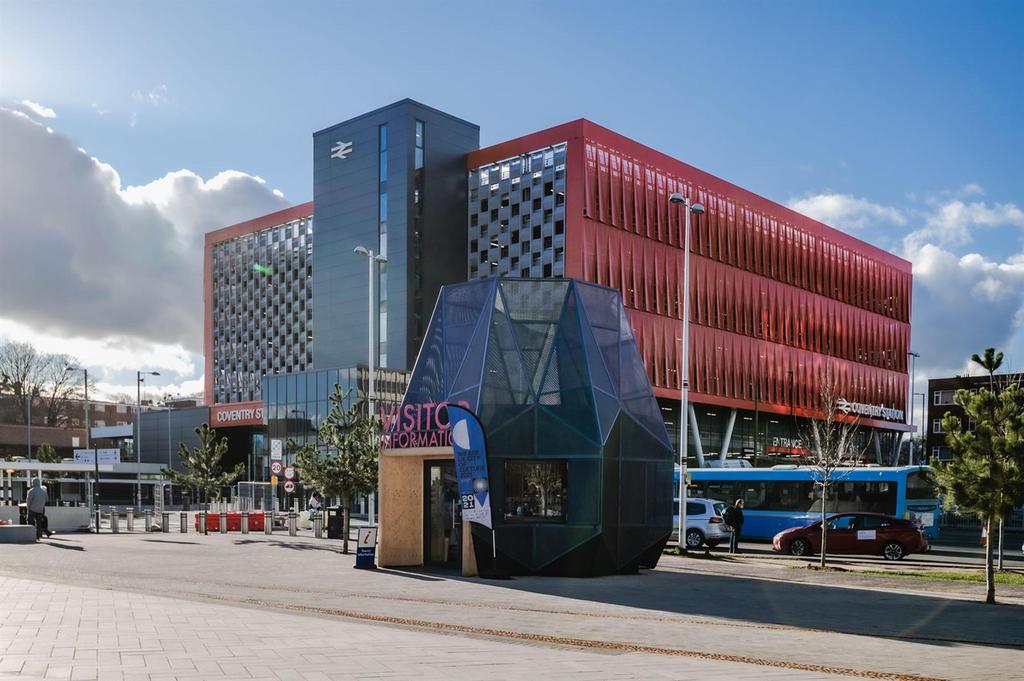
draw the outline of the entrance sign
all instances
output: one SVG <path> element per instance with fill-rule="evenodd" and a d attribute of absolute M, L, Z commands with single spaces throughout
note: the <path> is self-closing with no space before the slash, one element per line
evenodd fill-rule
<path fill-rule="evenodd" d="M 376 567 L 375 562 L 375 552 L 377 540 L 377 527 L 373 526 L 358 527 L 357 543 L 356 562 L 354 567 L 362 569 L 373 569 Z"/>
<path fill-rule="evenodd" d="M 447 409 L 451 425 L 451 435 L 463 520 L 475 522 L 493 529 L 492 522 L 485 440 L 482 427 L 475 415 L 463 407 L 448 405 Z"/>

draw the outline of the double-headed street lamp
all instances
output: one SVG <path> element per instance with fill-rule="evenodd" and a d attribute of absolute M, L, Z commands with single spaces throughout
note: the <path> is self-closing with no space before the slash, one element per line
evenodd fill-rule
<path fill-rule="evenodd" d="M 670 197 L 671 204 L 684 206 L 684 253 L 682 333 L 680 372 L 681 399 L 680 420 L 680 454 L 679 515 L 680 521 L 678 535 L 678 544 L 682 553 L 687 553 L 686 529 L 687 457 L 689 407 L 688 403 L 689 327 L 689 289 L 690 275 L 691 213 L 699 215 L 704 213 L 704 206 L 699 203 L 691 203 L 690 199 L 679 193 L 673 193 Z"/>
<path fill-rule="evenodd" d="M 159 372 L 151 372 L 137 371 L 137 398 L 136 429 L 137 437 L 134 443 L 137 473 L 136 498 L 138 507 L 141 512 L 142 509 L 141 482 L 141 393 L 141 386 L 144 381 L 144 376 L 160 376 Z"/>
<path fill-rule="evenodd" d="M 74 366 L 68 366 L 67 371 L 79 371 L 83 372 L 84 380 L 84 405 L 86 432 L 85 449 L 90 449 L 91 436 L 90 413 L 89 408 L 88 387 L 89 383 L 88 376 L 88 371 L 86 368 Z M 98 454 L 94 449 L 93 453 L 94 463 L 94 473 L 93 492 L 91 502 L 93 512 L 89 514 L 93 516 L 96 508 L 98 510 L 99 494 L 99 477 Z M 98 533 L 99 529 L 97 526 L 96 530 Z"/>
<path fill-rule="evenodd" d="M 367 393 L 368 417 L 373 418 L 375 411 L 375 355 L 377 351 L 377 345 L 375 341 L 375 312 L 379 314 L 375 301 L 374 288 L 379 265 L 387 262 L 387 258 L 382 254 L 375 254 L 374 251 L 358 245 L 354 250 L 354 254 L 368 258 L 368 388 Z M 371 493 L 369 501 L 368 520 L 370 525 L 375 525 L 375 493 Z M 379 487 L 380 475 L 380 462 L 378 457 L 377 484 Z"/>
<path fill-rule="evenodd" d="M 915 386 L 916 364 L 916 360 L 921 355 L 909 349 L 907 353 L 911 360 L 911 379 L 910 384 L 911 398 L 909 407 L 909 425 L 911 426 L 908 459 L 908 465 L 913 465 L 914 459 L 914 449 L 913 432 L 912 428 L 914 425 L 914 410 L 913 399 Z M 922 419 L 922 429 L 924 424 Z M 899 465 L 898 459 L 896 464 Z"/>

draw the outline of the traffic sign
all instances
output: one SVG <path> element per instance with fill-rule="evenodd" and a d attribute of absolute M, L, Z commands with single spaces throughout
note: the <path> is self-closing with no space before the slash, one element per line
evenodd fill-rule
<path fill-rule="evenodd" d="M 287 481 L 291 481 L 295 479 L 296 475 L 296 471 L 293 466 L 289 466 L 284 469 L 284 476 Z"/>
<path fill-rule="evenodd" d="M 293 493 L 295 491 L 296 487 L 295 483 L 289 480 L 284 483 L 284 491 L 289 494 Z"/>
<path fill-rule="evenodd" d="M 276 476 L 281 474 L 283 469 L 283 465 L 281 461 L 272 461 L 270 468 L 272 474 Z"/>

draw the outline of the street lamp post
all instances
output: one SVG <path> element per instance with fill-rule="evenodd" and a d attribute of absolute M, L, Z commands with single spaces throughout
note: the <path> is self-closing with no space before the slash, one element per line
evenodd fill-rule
<path fill-rule="evenodd" d="M 691 226 L 691 214 L 701 215 L 705 209 L 701 203 L 691 203 L 690 199 L 679 193 L 673 193 L 670 197 L 670 203 L 674 205 L 682 205 L 684 212 L 684 256 L 682 322 L 680 377 L 681 404 L 680 413 L 680 454 L 679 515 L 678 545 L 682 554 L 687 554 L 686 532 L 687 456 L 689 407 L 688 403 L 689 377 L 688 371 L 689 361 L 689 301 Z"/>
<path fill-rule="evenodd" d="M 88 392 L 88 370 L 82 367 L 68 366 L 68 371 L 82 371 L 84 380 L 84 402 L 86 433 L 86 450 L 91 449 L 91 433 L 90 416 Z M 98 453 L 93 450 L 94 466 L 94 478 L 90 517 L 94 517 L 95 508 L 98 508 L 99 492 L 99 478 Z M 96 528 L 97 533 L 100 528 Z"/>
<path fill-rule="evenodd" d="M 914 445 L 913 436 L 914 414 L 913 401 L 915 384 L 916 368 L 916 359 L 921 356 L 910 349 L 907 353 L 911 358 L 911 379 L 910 386 L 911 396 L 909 412 L 909 425 L 911 426 L 909 447 L 908 452 L 908 465 L 913 465 L 914 457 Z M 897 456 L 897 465 L 899 465 L 899 461 Z M 922 419 L 922 428 L 924 422 Z"/>
<path fill-rule="evenodd" d="M 928 454 L 925 443 L 925 437 L 927 433 L 926 426 L 927 422 L 925 410 L 926 400 L 926 394 L 922 393 L 914 392 L 912 397 L 920 396 L 922 408 L 922 417 L 921 421 L 922 427 L 922 449 L 927 461 L 927 454 Z M 912 411 L 914 407 L 912 399 L 911 406 Z M 909 462 L 909 464 L 913 466 L 913 459 Z"/>
<path fill-rule="evenodd" d="M 134 444 L 136 463 L 137 476 L 136 493 L 136 501 L 140 512 L 142 510 L 141 481 L 141 386 L 144 381 L 143 376 L 147 375 L 152 376 L 160 376 L 159 372 L 149 372 L 137 371 L 137 407 L 135 423 L 137 436 Z"/>
<path fill-rule="evenodd" d="M 382 254 L 375 254 L 373 250 L 358 245 L 354 250 L 354 254 L 368 258 L 368 381 L 367 398 L 368 418 L 373 418 L 375 411 L 375 355 L 377 351 L 377 345 L 375 341 L 375 326 L 374 322 L 375 310 L 374 288 L 378 265 L 387 262 L 387 258 Z M 376 498 L 375 492 L 371 492 L 368 511 L 368 525 L 375 525 L 376 516 L 375 509 Z M 380 461 L 378 455 L 377 470 L 377 486 L 380 482 Z"/>

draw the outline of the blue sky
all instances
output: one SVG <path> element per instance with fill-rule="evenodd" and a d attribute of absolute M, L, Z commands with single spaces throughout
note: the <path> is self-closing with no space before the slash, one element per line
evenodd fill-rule
<path fill-rule="evenodd" d="M 311 198 L 311 132 L 402 97 L 414 98 L 479 124 L 484 145 L 583 116 L 782 203 L 789 204 L 914 261 L 919 282 L 914 335 L 924 366 L 936 372 L 959 369 L 956 358 L 989 344 L 1005 346 L 1015 367 L 1024 369 L 1024 345 L 1017 327 L 1024 289 L 1024 115 L 1024 10 L 1019 3 L 825 3 L 397 2 L 32 3 L 0 1 L 0 106 L 25 113 L 117 174 L 120 196 L 147 215 L 133 217 L 185 244 L 216 222 Z M 156 323 L 111 314 L 112 327 L 75 334 L 84 341 L 179 347 L 178 361 L 166 380 L 177 388 L 200 373 L 195 332 L 169 340 Z M 0 307 L 0 334 L 71 333 L 56 318 Z M 973 315 L 951 337 L 948 310 Z M 6 134 L 28 139 L 23 119 Z M 229 184 L 234 192 L 231 205 L 216 199 Z M 109 383 L 119 384 L 125 370 L 110 367 Z M 27 159 L 40 156 L 30 139 L 24 144 Z M 204 184 L 228 169 L 241 174 Z M 48 172 L 69 167 L 57 157 Z M 196 217 L 198 204 L 211 214 Z"/>

